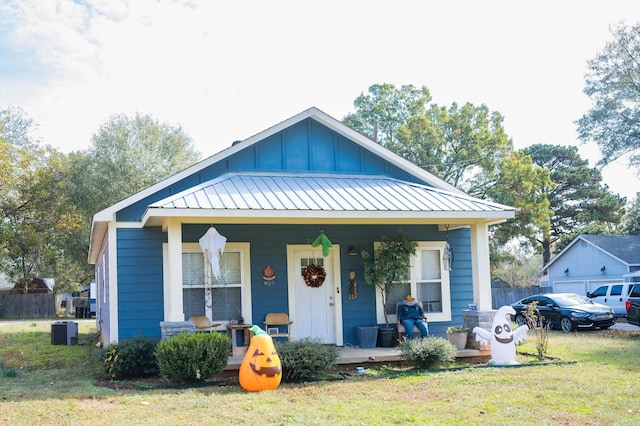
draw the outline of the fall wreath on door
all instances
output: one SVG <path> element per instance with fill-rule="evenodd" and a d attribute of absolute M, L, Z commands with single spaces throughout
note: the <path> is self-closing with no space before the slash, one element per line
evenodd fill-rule
<path fill-rule="evenodd" d="M 325 269 L 321 266 L 313 264 L 309 264 L 305 269 L 303 277 L 306 285 L 310 287 L 317 288 L 322 286 L 324 281 L 326 277 L 326 273 Z"/>

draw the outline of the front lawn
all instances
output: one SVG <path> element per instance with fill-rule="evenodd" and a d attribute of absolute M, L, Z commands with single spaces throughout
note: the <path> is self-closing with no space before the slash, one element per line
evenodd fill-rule
<path fill-rule="evenodd" d="M 91 338 L 95 332 L 95 323 L 80 321 L 80 346 L 50 345 L 50 322 L 19 323 L 0 326 L 0 423 L 18 425 L 59 424 L 79 425 L 148 424 L 158 425 L 201 424 L 396 424 L 408 422 L 423 424 L 640 424 L 639 370 L 640 332 L 604 331 L 570 333 L 552 332 L 549 343 L 549 354 L 553 359 L 571 362 L 526 366 L 520 368 L 476 367 L 424 371 L 411 369 L 402 371 L 389 367 L 369 368 L 364 375 L 344 375 L 343 379 L 281 385 L 276 391 L 249 393 L 238 386 L 235 373 L 195 386 L 173 386 L 162 380 L 143 380 L 112 382 L 101 377 L 101 369 L 96 357 L 97 348 Z M 531 335 L 519 351 L 535 354 L 535 346 Z"/>

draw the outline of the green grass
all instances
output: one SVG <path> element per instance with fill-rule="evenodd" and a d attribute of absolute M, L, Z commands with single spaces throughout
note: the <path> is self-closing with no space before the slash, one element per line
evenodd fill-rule
<path fill-rule="evenodd" d="M 100 425 L 127 424 L 178 425 L 203 424 L 333 424 L 366 425 L 415 423 L 420 424 L 565 424 L 630 425 L 640 424 L 640 332 L 605 331 L 570 333 L 552 332 L 549 342 L 549 356 L 560 362 L 512 367 L 471 366 L 467 368 L 432 370 L 398 369 L 391 367 L 370 368 L 365 375 L 348 375 L 344 379 L 281 385 L 277 390 L 253 393 L 243 391 L 232 376 L 230 380 L 214 380 L 194 387 L 158 385 L 157 381 L 110 382 L 100 379 L 101 367 L 95 356 L 97 349 L 89 339 L 95 331 L 88 322 L 80 322 L 79 346 L 54 346 L 50 344 L 50 323 L 38 323 L 34 326 L 28 323 L 0 327 L 0 372 L 14 370 L 18 373 L 13 377 L 0 376 L 0 424 L 25 425 L 53 424 L 60 425 Z M 535 345 L 531 336 L 518 350 L 535 354 Z"/>

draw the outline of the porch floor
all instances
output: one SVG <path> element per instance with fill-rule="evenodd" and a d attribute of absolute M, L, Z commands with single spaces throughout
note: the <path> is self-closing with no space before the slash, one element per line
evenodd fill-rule
<path fill-rule="evenodd" d="M 370 365 L 380 363 L 401 362 L 403 360 L 397 347 L 385 348 L 381 347 L 369 348 L 361 348 L 341 347 L 339 350 L 339 357 L 336 364 L 341 365 L 359 364 L 360 365 Z M 488 350 L 463 349 L 457 351 L 457 358 L 482 357 L 490 357 L 492 353 Z M 224 370 L 239 370 L 243 357 L 230 357 Z"/>

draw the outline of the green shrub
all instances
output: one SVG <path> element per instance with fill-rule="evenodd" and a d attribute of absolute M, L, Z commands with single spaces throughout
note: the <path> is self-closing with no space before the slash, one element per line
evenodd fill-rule
<path fill-rule="evenodd" d="M 152 372 L 157 373 L 157 365 L 154 353 L 156 344 L 154 340 L 148 337 L 136 337 L 123 341 L 119 344 L 110 344 L 102 353 L 102 361 L 106 371 L 112 379 L 117 379 L 141 377 Z"/>
<path fill-rule="evenodd" d="M 437 337 L 427 337 L 420 339 L 406 339 L 401 342 L 399 346 L 400 354 L 402 358 L 415 362 L 421 368 L 430 368 L 451 363 L 455 360 L 457 351 L 455 347 L 445 339 Z"/>
<path fill-rule="evenodd" d="M 339 352 L 336 346 L 323 344 L 319 340 L 306 338 L 299 340 L 287 342 L 276 342 L 276 349 L 280 357 L 282 368 L 282 379 L 285 381 L 297 381 L 317 378 L 324 372 L 328 370 L 334 365 L 338 358 Z"/>
<path fill-rule="evenodd" d="M 191 383 L 203 381 L 223 371 L 231 354 L 231 340 L 227 335 L 219 333 L 198 333 L 194 334 L 182 333 L 158 344 L 156 348 L 156 355 L 161 375 L 175 383 Z"/>

